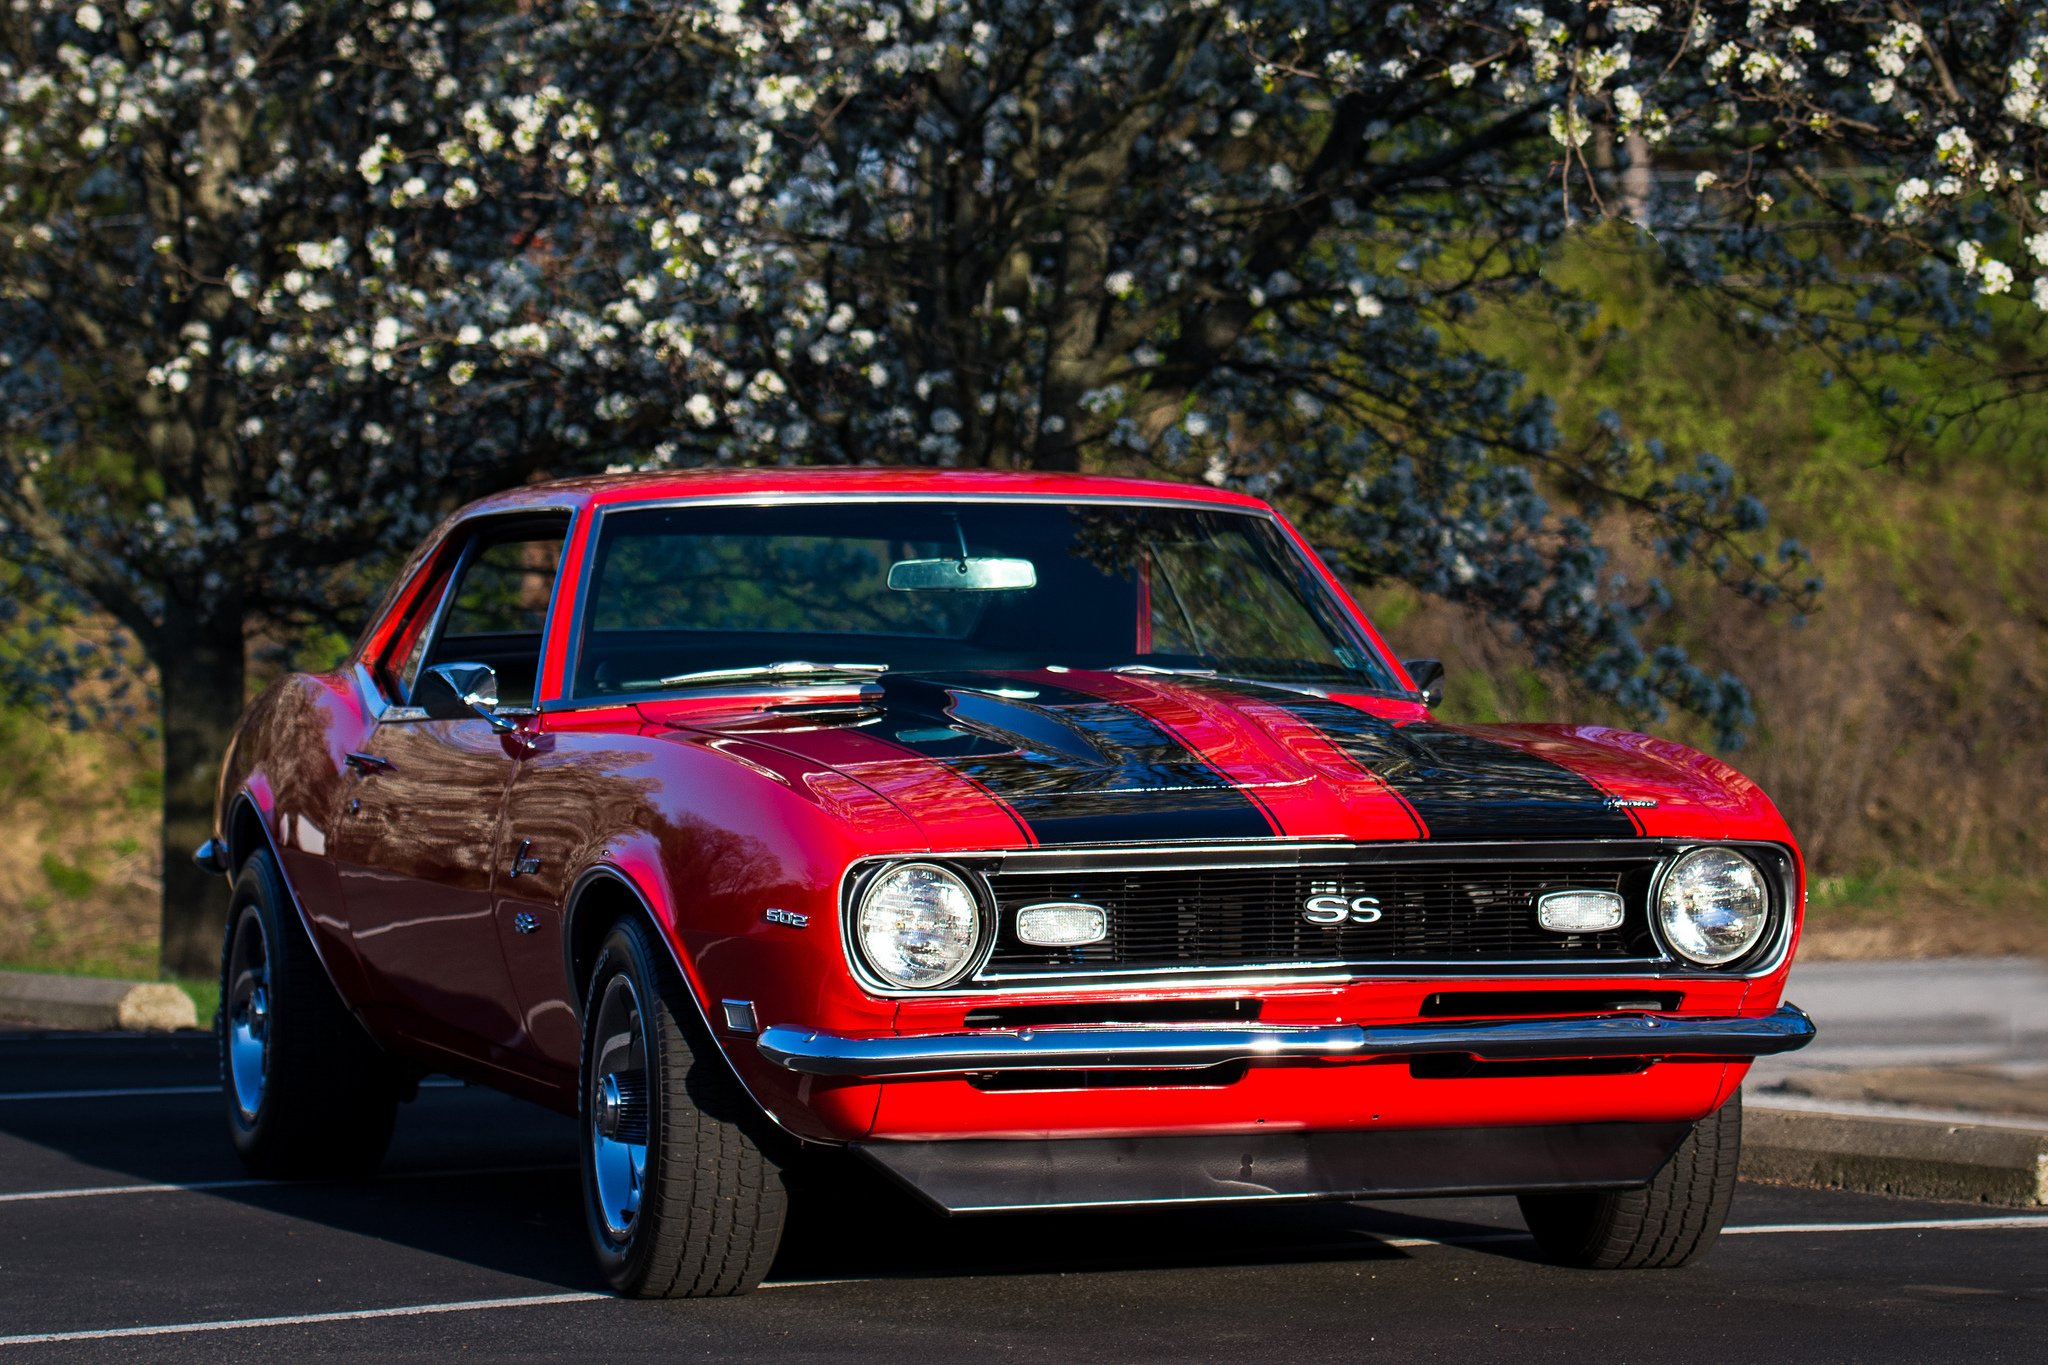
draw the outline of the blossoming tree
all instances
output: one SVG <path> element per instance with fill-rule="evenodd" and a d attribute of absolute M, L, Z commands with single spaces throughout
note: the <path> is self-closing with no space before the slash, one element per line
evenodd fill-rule
<path fill-rule="evenodd" d="M 209 831 L 220 757 L 242 705 L 249 634 L 357 615 L 361 601 L 334 601 L 336 571 L 389 543 L 415 541 L 453 500 L 525 477 L 583 434 L 564 414 L 589 411 L 582 374 L 612 364 L 575 252 L 573 156 L 542 153 L 577 116 L 524 62 L 501 5 L 134 3 L 17 5 L 0 18 L 0 513 L 8 551 L 57 573 L 122 623 L 158 668 L 165 761 L 163 961 L 176 972 L 205 975 L 215 954 L 224 899 L 189 859 Z M 573 345 L 542 345 L 538 319 Z M 504 150 L 496 161 L 470 150 L 486 141 Z"/>
<path fill-rule="evenodd" d="M 374 545 L 409 540 L 450 497 L 542 467 L 802 460 L 1133 469 L 1243 484 L 1290 504 L 1360 577 L 1402 580 L 1510 623 L 1541 658 L 1642 715 L 1680 705 L 1736 732 L 1748 719 L 1744 689 L 1644 640 L 1663 586 L 1619 581 L 1594 533 L 1602 512 L 1624 509 L 1667 564 L 1693 563 L 1751 599 L 1802 604 L 1815 586 L 1797 548 L 1764 540 L 1764 511 L 1720 462 L 1631 434 L 1623 414 L 1571 433 L 1472 326 L 1504 308 L 1571 325 L 1585 308 L 1543 271 L 1560 236 L 1598 217 L 1634 219 L 1668 271 L 1778 343 L 1822 346 L 1881 402 L 1878 362 L 1902 345 L 1981 347 L 1984 310 L 2048 308 L 2048 30 L 2038 10 L 1994 1 L 1758 0 L 1742 5 L 1122 0 L 649 0 L 635 5 L 24 0 L 6 15 L 0 139 L 0 509 L 19 552 L 60 571 L 128 625 L 162 669 L 166 744 L 166 960 L 192 970 L 210 945 L 182 854 L 202 836 L 214 762 L 239 699 L 246 624 L 332 609 L 332 570 Z M 1976 404 L 2035 383 L 2024 364 L 1990 356 Z"/>

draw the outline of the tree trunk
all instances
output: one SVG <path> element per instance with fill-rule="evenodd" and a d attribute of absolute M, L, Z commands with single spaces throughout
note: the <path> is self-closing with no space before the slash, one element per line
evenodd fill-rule
<path fill-rule="evenodd" d="M 1624 217 L 1645 229 L 1650 226 L 1650 210 L 1653 187 L 1651 145 L 1640 133 L 1631 132 L 1626 138 L 1625 149 L 1629 162 L 1622 175 L 1622 202 Z"/>
<path fill-rule="evenodd" d="M 192 860 L 195 849 L 213 835 L 218 780 L 226 748 L 243 709 L 245 681 L 244 637 L 240 612 L 230 608 L 206 618 L 175 604 L 168 607 L 156 660 L 160 675 L 164 767 L 162 851 L 161 964 L 167 974 L 206 978 L 216 971 L 229 894 L 223 879 L 200 870 Z"/>

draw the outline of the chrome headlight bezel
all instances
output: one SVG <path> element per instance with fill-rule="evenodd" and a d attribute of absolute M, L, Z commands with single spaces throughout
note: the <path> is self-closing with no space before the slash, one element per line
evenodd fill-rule
<path fill-rule="evenodd" d="M 1783 879 L 1745 848 L 1721 844 L 1704 844 L 1685 849 L 1663 863 L 1651 887 L 1646 908 L 1648 922 L 1660 950 L 1671 960 L 1687 968 L 1715 972 L 1744 972 L 1764 957 L 1771 956 L 1782 939 L 1788 917 Z M 1707 857 L 1731 857 L 1747 867 L 1755 879 L 1762 902 L 1755 929 L 1740 946 L 1726 953 L 1696 953 L 1681 947 L 1667 920 L 1667 893 L 1672 889 L 1674 876 L 1691 860 Z"/>
<path fill-rule="evenodd" d="M 916 858 L 881 862 L 863 871 L 844 902 L 842 940 L 848 961 L 863 986 L 889 996 L 941 993 L 970 979 L 978 973 L 995 947 L 993 900 L 980 878 L 968 871 L 936 861 Z M 962 889 L 974 907 L 972 945 L 951 971 L 926 982 L 905 982 L 876 964 L 866 946 L 863 919 L 871 898 L 891 877 L 910 871 L 925 871 L 949 880 Z"/>

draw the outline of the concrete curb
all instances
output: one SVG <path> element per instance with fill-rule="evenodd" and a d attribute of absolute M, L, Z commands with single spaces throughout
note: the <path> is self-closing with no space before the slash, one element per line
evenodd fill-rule
<path fill-rule="evenodd" d="M 1812 1104 L 1778 1107 L 1765 1097 L 1745 1096 L 1744 1137 L 1740 1172 L 1743 1179 L 1910 1197 L 1966 1201 L 2025 1208 L 2048 1205 L 2048 1125 L 1987 1115 L 1970 1122 L 1954 1121 L 1955 1116 L 1926 1117 L 1866 1112 L 1876 1106 L 1830 1108 Z"/>
<path fill-rule="evenodd" d="M 198 1028 L 199 1024 L 192 998 L 175 985 L 36 973 L 0 972 L 0 1019 L 55 1029 L 157 1031 Z"/>

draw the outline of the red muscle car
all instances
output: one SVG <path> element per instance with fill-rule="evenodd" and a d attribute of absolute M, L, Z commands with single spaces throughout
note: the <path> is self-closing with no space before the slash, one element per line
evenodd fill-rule
<path fill-rule="evenodd" d="M 1514 1193 L 1545 1251 L 1580 1266 L 1680 1265 L 1716 1236 L 1734 1183 L 1746 1063 L 1806 1043 L 1814 1027 L 1781 997 L 1805 893 L 1798 848 L 1771 802 L 1728 765 L 1677 744 L 1600 726 L 1439 724 L 1440 666 L 1398 661 L 1315 554 L 1269 506 L 1233 492 L 1122 479 L 869 469 L 724 471 L 579 479 L 511 490 L 458 512 L 412 557 L 343 666 L 280 681 L 252 705 L 226 757 L 206 867 L 234 879 L 222 968 L 221 1046 L 228 1127 L 250 1171 L 277 1177 L 362 1172 L 379 1162 L 400 1104 L 423 1074 L 445 1071 L 578 1116 L 589 1234 L 609 1280 L 624 1295 L 724 1295 L 758 1283 L 777 1248 L 789 1174 L 822 1148 L 849 1149 L 947 1213 L 1246 1200 Z"/>

